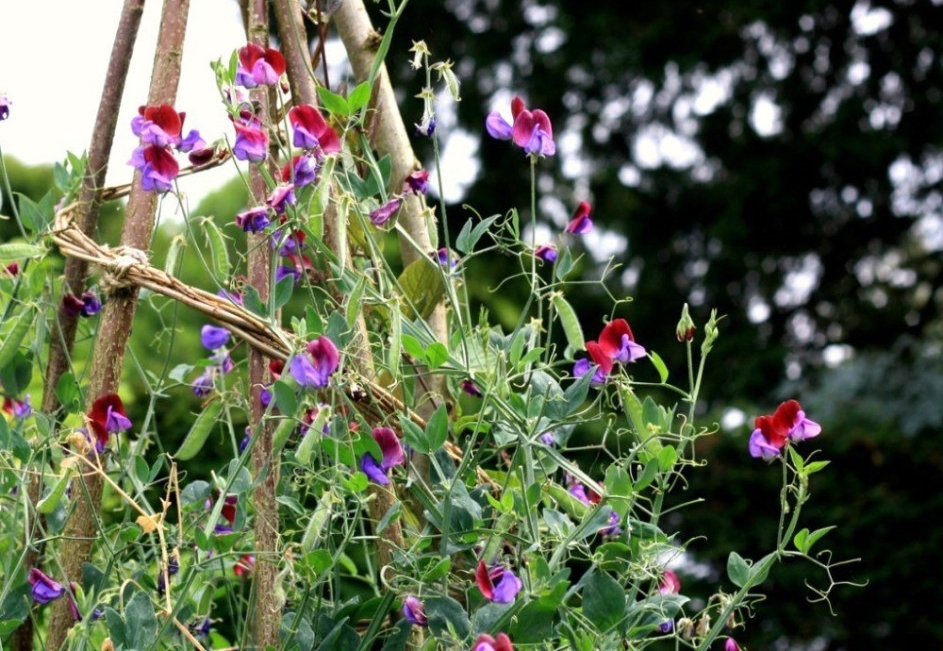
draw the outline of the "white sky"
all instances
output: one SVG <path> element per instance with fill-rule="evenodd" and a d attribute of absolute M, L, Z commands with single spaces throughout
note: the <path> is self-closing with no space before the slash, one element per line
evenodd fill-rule
<path fill-rule="evenodd" d="M 0 93 L 6 93 L 12 103 L 9 119 L 0 123 L 0 142 L 4 155 L 28 164 L 52 163 L 64 159 L 66 151 L 78 153 L 87 150 L 123 0 L 94 0 L 88 3 L 71 0 L 16 1 L 0 0 Z M 197 128 L 208 142 L 230 134 L 232 129 L 221 104 L 210 62 L 221 58 L 227 61 L 232 51 L 245 44 L 237 3 L 232 0 L 194 0 L 191 5 L 181 82 L 176 108 L 187 113 L 185 128 Z M 160 0 L 151 0 L 146 5 L 125 90 L 107 177 L 108 185 L 129 181 L 132 169 L 126 164 L 138 140 L 130 132 L 130 122 L 140 105 L 146 101 L 161 6 Z M 193 208 L 201 197 L 236 174 L 231 165 L 179 181 Z"/>

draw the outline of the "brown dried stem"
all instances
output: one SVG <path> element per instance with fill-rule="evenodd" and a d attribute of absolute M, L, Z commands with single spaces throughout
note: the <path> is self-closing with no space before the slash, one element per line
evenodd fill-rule
<path fill-rule="evenodd" d="M 99 396 L 117 392 L 124 355 L 136 306 L 138 287 L 131 286 L 112 293 L 104 308 L 93 354 L 88 393 L 88 411 Z M 65 527 L 60 554 L 66 581 L 81 582 L 82 565 L 89 560 L 97 533 L 97 525 L 103 487 L 101 479 L 92 472 L 80 475 L 73 493 L 74 509 Z M 164 0 L 148 100 L 148 105 L 175 104 L 189 5 L 189 0 Z M 155 222 L 157 194 L 141 190 L 140 171 L 136 171 L 129 201 L 121 241 L 122 246 L 141 251 L 148 249 Z M 55 601 L 46 648 L 58 649 L 62 647 L 73 623 L 67 599 Z"/>

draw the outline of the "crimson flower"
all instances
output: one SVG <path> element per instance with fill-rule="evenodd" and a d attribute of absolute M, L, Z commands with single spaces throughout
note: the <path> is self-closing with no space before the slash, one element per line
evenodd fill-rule
<path fill-rule="evenodd" d="M 307 355 L 295 355 L 289 365 L 290 373 L 301 386 L 308 387 L 322 388 L 328 385 L 330 376 L 337 370 L 339 363 L 339 354 L 337 348 L 329 338 L 322 335 L 317 339 L 308 342 L 306 348 Z"/>
<path fill-rule="evenodd" d="M 92 409 L 87 415 L 88 422 L 96 438 L 96 448 L 100 453 L 107 446 L 110 433 L 115 433 L 129 429 L 133 423 L 127 418 L 122 401 L 117 394 L 107 394 L 96 399 L 93 404 Z"/>
<path fill-rule="evenodd" d="M 589 215 L 592 209 L 591 205 L 585 201 L 580 201 L 576 210 L 571 220 L 565 229 L 566 233 L 577 234 L 584 234 L 590 231 L 594 227 Z"/>
<path fill-rule="evenodd" d="M 623 319 L 616 319 L 606 324 L 601 333 L 598 341 L 586 341 L 586 347 L 591 359 L 582 358 L 575 363 L 573 372 L 575 377 L 580 377 L 588 372 L 595 364 L 595 369 L 592 384 L 603 384 L 614 367 L 615 362 L 624 363 L 633 362 L 647 354 L 645 348 L 635 342 L 633 333 L 627 321 Z"/>
<path fill-rule="evenodd" d="M 260 162 L 266 158 L 268 143 L 268 136 L 257 118 L 252 117 L 247 120 L 234 120 L 233 124 L 236 131 L 236 138 L 233 147 L 233 154 L 237 159 L 252 162 Z"/>
<path fill-rule="evenodd" d="M 292 108 L 289 112 L 288 116 L 293 129 L 293 142 L 294 146 L 309 150 L 319 150 L 324 153 L 340 152 L 340 140 L 338 135 L 327 123 L 319 111 L 311 105 L 300 105 Z"/>
<path fill-rule="evenodd" d="M 520 96 L 512 99 L 511 108 L 513 123 L 509 123 L 496 111 L 489 113 L 486 120 L 486 129 L 492 137 L 502 140 L 511 140 L 517 145 L 523 148 L 526 153 L 530 154 L 551 156 L 555 154 L 555 145 L 552 134 L 552 128 L 549 118 L 545 112 L 539 109 L 532 111 L 528 110 Z"/>
<path fill-rule="evenodd" d="M 817 436 L 821 431 L 821 426 L 807 418 L 798 401 L 794 400 L 789 400 L 779 405 L 774 414 L 756 417 L 755 428 L 749 439 L 749 451 L 752 457 L 770 460 L 778 456 L 789 441 L 797 442 Z"/>

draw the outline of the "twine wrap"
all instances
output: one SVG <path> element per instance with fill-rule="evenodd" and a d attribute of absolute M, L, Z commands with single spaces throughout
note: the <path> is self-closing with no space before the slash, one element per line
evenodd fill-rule
<path fill-rule="evenodd" d="M 144 251 L 128 246 L 120 246 L 110 250 L 118 256 L 113 261 L 103 266 L 104 273 L 100 279 L 99 284 L 105 294 L 112 294 L 122 290 L 127 290 L 137 287 L 137 283 L 127 275 L 129 271 L 134 265 L 149 266 L 148 255 Z"/>

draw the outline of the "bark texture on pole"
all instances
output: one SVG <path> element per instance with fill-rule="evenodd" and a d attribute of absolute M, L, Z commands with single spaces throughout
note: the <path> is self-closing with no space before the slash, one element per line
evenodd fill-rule
<path fill-rule="evenodd" d="M 252 493 L 254 520 L 254 545 L 256 562 L 253 572 L 253 592 L 255 605 L 252 625 L 256 649 L 278 648 L 282 604 L 278 602 L 275 587 L 280 555 L 278 549 L 280 531 L 276 493 L 280 471 L 279 459 L 273 452 L 273 427 L 264 421 L 264 410 L 261 400 L 261 389 L 271 381 L 267 359 L 259 350 L 250 347 L 248 353 L 249 398 L 250 403 L 249 424 L 254 441 L 251 453 L 251 463 L 253 475 L 258 483 Z M 267 303 L 270 292 L 270 271 L 273 257 L 268 233 L 255 233 L 247 235 L 248 257 L 248 282 L 257 292 L 262 302 Z M 246 24 L 248 41 L 267 49 L 269 39 L 268 0 L 251 0 L 248 7 Z M 257 116 L 262 124 L 270 124 L 272 113 L 272 91 L 263 85 L 251 91 L 250 95 L 257 109 Z M 252 164 L 249 171 L 250 194 L 254 205 L 263 205 L 268 192 L 265 179 L 259 168 Z M 272 176 L 279 172 L 271 157 L 277 150 L 273 147 L 264 163 Z"/>
<path fill-rule="evenodd" d="M 107 297 L 94 347 L 87 398 L 87 411 L 91 410 L 92 403 L 101 396 L 117 392 L 126 348 L 136 307 L 138 288 L 133 286 L 116 290 Z M 94 542 L 98 534 L 98 523 L 102 492 L 102 480 L 94 473 L 78 476 L 72 492 L 74 507 L 63 533 L 60 558 L 66 581 L 81 583 L 82 565 L 90 560 Z M 163 7 L 147 105 L 175 104 L 190 0 L 165 0 Z M 154 227 L 158 197 L 156 193 L 142 191 L 139 171 L 135 171 L 120 245 L 147 252 Z M 62 648 L 73 623 L 67 599 L 58 599 L 54 604 L 46 647 L 53 650 Z"/>
<path fill-rule="evenodd" d="M 96 228 L 101 204 L 101 190 L 104 184 L 116 127 L 118 114 L 132 54 L 143 12 L 144 0 L 126 0 L 123 6 L 115 36 L 91 139 L 83 182 L 79 195 L 78 225 L 84 233 L 91 235 Z M 68 314 L 60 302 L 50 343 L 43 389 L 42 411 L 51 416 L 58 410 L 59 406 L 56 390 L 59 381 L 69 368 L 79 316 Z M 85 291 L 89 265 L 84 260 L 69 257 L 65 261 L 63 292 L 80 295 Z M 11 648 L 15 651 L 32 651 L 34 634 L 33 617 L 28 617 L 11 638 Z M 24 568 L 33 568 L 42 562 L 42 551 L 40 545 L 31 545 L 24 558 Z M 28 494 L 30 507 L 39 501 L 42 477 L 36 476 L 30 484 Z"/>

